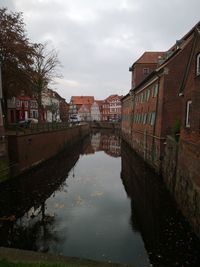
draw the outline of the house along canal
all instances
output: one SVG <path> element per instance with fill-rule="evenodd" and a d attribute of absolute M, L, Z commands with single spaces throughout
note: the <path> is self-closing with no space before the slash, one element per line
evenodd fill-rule
<path fill-rule="evenodd" d="M 76 146 L 69 152 L 64 151 L 59 155 L 38 167 L 0 184 L 0 246 L 55 253 L 70 256 L 91 259 L 101 261 L 129 264 L 136 267 L 153 266 L 200 266 L 200 243 L 192 232 L 167 192 L 160 178 L 139 159 L 128 146 L 115 133 L 101 132 L 93 135 Z"/>

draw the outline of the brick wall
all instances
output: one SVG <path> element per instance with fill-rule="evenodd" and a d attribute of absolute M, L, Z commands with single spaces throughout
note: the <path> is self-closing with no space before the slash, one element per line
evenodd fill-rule
<path fill-rule="evenodd" d="M 180 209 L 190 223 L 197 235 L 200 237 L 200 163 L 200 144 L 194 144 L 181 140 L 178 145 L 171 137 L 168 137 L 166 146 L 165 155 L 163 162 L 162 168 L 162 172 L 165 183 L 167 187 L 175 199 Z"/>
<path fill-rule="evenodd" d="M 148 68 L 149 70 L 149 74 L 153 71 L 154 71 L 157 66 L 157 62 L 156 64 L 150 63 L 143 63 L 141 64 L 135 64 L 134 71 L 132 73 L 132 88 L 137 86 L 143 79 L 147 77 L 147 75 L 144 75 L 143 70 L 143 69 Z"/>
<path fill-rule="evenodd" d="M 192 54 L 191 59 L 191 65 L 189 65 L 188 74 L 186 71 L 186 80 L 185 85 L 183 89 L 183 97 L 181 98 L 183 102 L 182 119 L 182 127 L 180 136 L 179 155 L 177 165 L 177 170 L 175 187 L 174 192 L 175 197 L 182 211 L 185 215 L 193 227 L 193 228 L 200 238 L 200 130 L 200 84 L 200 77 L 196 75 L 196 57 L 199 52 L 200 54 L 200 38 L 198 33 L 195 47 L 193 46 Z M 190 119 L 190 127 L 186 127 L 185 120 L 186 122 L 186 108 L 188 99 L 192 101 Z"/>
<path fill-rule="evenodd" d="M 34 134 L 30 134 L 18 136 L 8 136 L 8 149 L 10 161 L 17 164 L 17 170 L 22 171 L 45 160 L 50 158 L 56 154 L 60 151 L 65 147 L 68 147 L 76 142 L 89 133 L 89 125 L 81 125 L 58 131 L 46 132 Z"/>

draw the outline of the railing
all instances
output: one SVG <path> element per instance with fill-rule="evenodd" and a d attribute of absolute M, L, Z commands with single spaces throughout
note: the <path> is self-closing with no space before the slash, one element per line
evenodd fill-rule
<path fill-rule="evenodd" d="M 6 126 L 6 130 L 7 134 L 11 135 L 14 134 L 18 135 L 29 134 L 39 132 L 55 131 L 56 130 L 66 129 L 73 126 L 67 122 L 55 122 L 51 123 L 31 123 L 30 125 L 26 125 L 12 124 Z"/>

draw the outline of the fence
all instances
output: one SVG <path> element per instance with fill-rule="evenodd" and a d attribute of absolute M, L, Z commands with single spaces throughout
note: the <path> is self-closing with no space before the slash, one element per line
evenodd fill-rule
<path fill-rule="evenodd" d="M 67 122 L 54 122 L 52 123 L 34 123 L 36 124 L 31 123 L 30 125 L 23 124 L 25 125 L 13 124 L 7 125 L 6 128 L 7 134 L 21 135 L 25 134 L 29 134 L 39 132 L 46 132 L 59 130 L 66 129 L 70 127 L 74 127 L 75 125 L 70 124 Z"/>

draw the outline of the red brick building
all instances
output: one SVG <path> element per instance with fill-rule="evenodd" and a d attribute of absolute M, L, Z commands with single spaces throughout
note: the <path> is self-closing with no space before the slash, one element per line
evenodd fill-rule
<path fill-rule="evenodd" d="M 7 117 L 8 123 L 15 123 L 28 118 L 33 118 L 37 119 L 38 117 L 38 105 L 36 99 L 33 97 L 22 95 L 20 96 L 11 98 L 7 100 Z"/>
<path fill-rule="evenodd" d="M 132 79 L 132 83 L 133 87 L 127 96 L 123 98 L 123 115 L 122 130 L 123 134 L 132 134 L 128 139 L 134 149 L 159 171 L 165 147 L 166 137 L 168 134 L 173 135 L 177 126 L 182 120 L 182 100 L 179 96 L 180 87 L 184 79 L 192 47 L 191 37 L 192 38 L 193 31 L 191 31 L 187 34 L 165 53 L 158 53 L 152 54 L 157 56 L 157 66 L 154 64 L 149 75 L 141 81 L 135 77 L 143 78 L 137 75 L 137 68 L 132 68 L 137 65 L 138 60 L 133 65 L 131 69 L 133 70 Z M 146 68 L 147 64 L 145 59 L 145 64 L 141 63 L 138 71 L 141 75 L 141 69 Z M 133 115 L 131 116 L 126 117 L 128 113 Z M 126 129 L 128 124 L 129 129 Z M 147 54 L 145 57 L 148 59 Z M 132 125 L 131 130 L 130 125 Z"/>
<path fill-rule="evenodd" d="M 130 93 L 123 97 L 122 100 L 122 122 L 121 124 L 124 136 L 126 136 L 127 139 L 131 139 L 132 133 L 132 127 L 133 111 L 134 99 L 130 91 Z"/>
<path fill-rule="evenodd" d="M 109 121 L 109 113 L 110 109 L 109 102 L 106 100 L 104 100 L 102 104 L 102 121 Z"/>
<path fill-rule="evenodd" d="M 100 117 L 100 120 L 105 121 L 117 121 L 121 120 L 121 98 L 123 97 L 116 94 L 108 96 L 105 100 L 95 100 L 93 96 L 72 96 L 71 99 L 70 103 L 69 114 L 79 114 L 82 119 L 88 121 L 93 120 L 95 119 L 91 119 L 94 117 L 91 111 L 91 107 L 95 104 L 99 105 L 98 106 L 98 117 Z"/>
<path fill-rule="evenodd" d="M 70 101 L 69 112 L 69 116 L 71 116 L 73 114 L 79 114 L 82 120 L 90 120 L 90 109 L 91 107 L 94 102 L 94 96 L 72 96 Z"/>
<path fill-rule="evenodd" d="M 121 98 L 123 97 L 116 94 L 115 95 L 111 95 L 105 99 L 103 107 L 104 120 L 111 121 L 117 121 L 121 120 Z"/>
<path fill-rule="evenodd" d="M 175 197 L 184 214 L 188 219 L 197 235 L 200 237 L 200 22 L 187 34 L 188 42 L 187 46 L 190 47 L 190 52 L 187 58 L 187 66 L 184 71 L 184 78 L 182 81 L 179 93 L 183 105 L 182 114 L 182 123 L 178 152 L 177 172 L 173 182 Z"/>
<path fill-rule="evenodd" d="M 131 70 L 132 76 L 131 89 L 133 89 L 153 71 L 154 71 L 158 64 L 158 60 L 164 56 L 164 52 L 145 52 L 137 61 L 133 63 L 133 64 L 129 69 L 130 72 Z"/>

